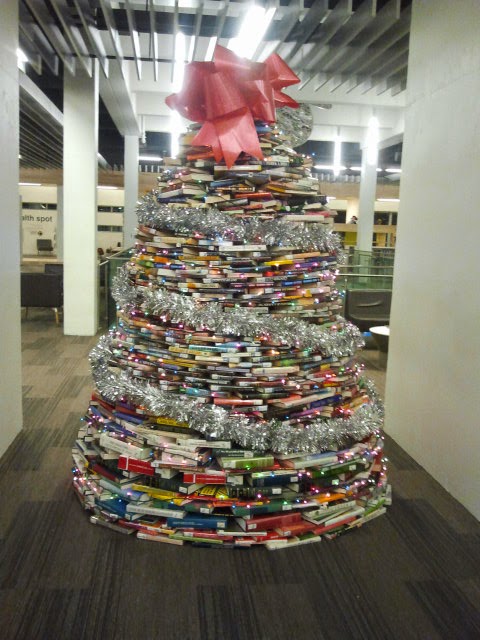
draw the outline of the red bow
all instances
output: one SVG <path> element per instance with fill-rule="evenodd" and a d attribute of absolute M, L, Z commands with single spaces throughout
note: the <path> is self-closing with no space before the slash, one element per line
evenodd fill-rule
<path fill-rule="evenodd" d="M 204 124 L 191 143 L 195 146 L 211 146 L 217 163 L 224 159 L 227 167 L 231 167 L 241 152 L 245 152 L 259 159 L 263 158 L 254 122 L 255 118 L 270 123 L 275 122 L 275 108 L 286 106 L 296 108 L 300 104 L 280 91 L 285 87 L 298 83 L 299 79 L 282 59 L 276 54 L 271 54 L 264 63 L 257 63 L 239 57 L 228 49 L 216 45 L 213 62 L 192 62 L 186 66 L 183 89 L 179 93 L 168 96 L 165 101 L 169 107 L 176 110 L 185 118 Z"/>

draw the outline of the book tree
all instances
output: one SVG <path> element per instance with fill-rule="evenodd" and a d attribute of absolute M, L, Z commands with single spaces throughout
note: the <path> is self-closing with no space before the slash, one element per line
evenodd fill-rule
<path fill-rule="evenodd" d="M 74 449 L 74 489 L 93 522 L 141 538 L 165 543 L 239 547 L 261 545 L 274 549 L 314 542 L 349 531 L 384 513 L 390 497 L 383 460 L 382 405 L 354 356 L 363 343 L 359 330 L 341 317 L 342 303 L 334 282 L 342 245 L 332 230 L 334 213 L 325 207 L 317 181 L 311 174 L 311 158 L 296 153 L 275 123 L 276 109 L 299 106 L 281 90 L 299 80 L 277 54 L 260 63 L 252 63 L 217 45 L 213 62 L 187 64 L 185 87 L 166 102 L 194 123 L 182 137 L 179 157 L 166 160 L 156 188 L 139 202 L 137 241 L 130 260 L 117 276 L 113 291 L 118 307 L 117 325 L 102 337 L 90 356 L 95 388 Z"/>

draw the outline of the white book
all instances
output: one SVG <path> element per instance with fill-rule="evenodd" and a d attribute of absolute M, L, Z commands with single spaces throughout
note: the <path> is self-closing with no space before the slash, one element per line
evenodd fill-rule
<path fill-rule="evenodd" d="M 126 512 L 133 514 L 141 514 L 152 515 L 160 517 L 172 517 L 181 519 L 185 517 L 185 512 L 178 510 L 169 509 L 156 507 L 152 504 L 138 503 L 129 503 L 126 508 Z"/>
<path fill-rule="evenodd" d="M 136 458 L 144 461 L 150 457 L 151 451 L 149 448 L 142 448 L 127 442 L 122 441 L 110 436 L 106 433 L 102 433 L 100 437 L 100 445 L 106 449 Z"/>

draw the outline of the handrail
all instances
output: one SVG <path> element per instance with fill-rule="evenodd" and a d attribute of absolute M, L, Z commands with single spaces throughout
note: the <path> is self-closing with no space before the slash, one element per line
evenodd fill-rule
<path fill-rule="evenodd" d="M 338 274 L 339 276 L 343 278 L 353 276 L 353 277 L 372 278 L 386 278 L 393 279 L 393 274 L 376 274 L 356 273 L 347 273 L 343 274 Z"/>

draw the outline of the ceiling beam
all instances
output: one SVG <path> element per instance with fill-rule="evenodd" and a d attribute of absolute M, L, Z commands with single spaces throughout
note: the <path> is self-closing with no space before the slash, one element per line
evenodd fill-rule
<path fill-rule="evenodd" d="M 124 58 L 119 35 L 115 22 L 113 10 L 112 9 L 109 0 L 99 0 L 107 28 L 109 36 L 115 52 L 117 62 L 118 62 L 121 73 L 125 76 L 123 61 Z"/>
<path fill-rule="evenodd" d="M 34 21 L 32 16 L 24 4 L 19 4 L 19 22 L 20 36 L 23 43 L 28 42 L 41 57 L 41 58 L 54 75 L 58 75 L 59 69 L 59 60 L 53 48 L 39 27 Z"/>
<path fill-rule="evenodd" d="M 278 41 L 274 48 L 272 49 L 271 53 L 276 53 L 282 44 L 289 39 L 289 35 L 297 24 L 304 8 L 303 0 L 290 0 L 288 7 L 284 8 L 284 12 L 279 24 L 277 27 L 277 33 L 276 37 Z"/>
<path fill-rule="evenodd" d="M 75 74 L 75 58 L 74 53 L 70 48 L 58 26 L 54 23 L 53 19 L 48 10 L 47 6 L 44 2 L 36 0 L 23 0 L 37 22 L 46 37 L 63 63 L 64 67 L 73 75 Z"/>
<path fill-rule="evenodd" d="M 152 58 L 153 64 L 154 79 L 156 83 L 159 79 L 158 66 L 158 35 L 156 31 L 156 25 L 155 0 L 149 0 L 149 8 L 150 30 L 150 57 Z"/>
<path fill-rule="evenodd" d="M 92 49 L 99 62 L 105 76 L 108 77 L 109 73 L 109 62 L 102 39 L 96 26 L 95 18 L 91 11 L 91 10 L 88 0 L 73 0 L 76 9 L 81 21 L 84 31 Z"/>
<path fill-rule="evenodd" d="M 290 35 L 295 34 L 295 43 L 292 49 L 285 58 L 286 63 L 287 62 L 291 61 L 304 44 L 308 41 L 319 25 L 323 21 L 327 18 L 330 12 L 328 0 L 315 0 L 308 12 L 300 24 L 298 31 L 295 28 Z M 340 0 L 342 3 L 344 0 Z"/>
<path fill-rule="evenodd" d="M 195 61 L 197 48 L 199 40 L 202 18 L 204 5 L 204 1 L 200 0 L 197 7 L 195 16 L 193 37 L 195 38 L 191 61 Z"/>
<path fill-rule="evenodd" d="M 170 79 L 173 84 L 175 68 L 176 50 L 176 44 L 177 36 L 179 32 L 178 9 L 178 0 L 175 0 L 173 19 L 173 38 L 171 52 L 172 50 L 171 57 L 172 60 L 171 67 Z"/>
<path fill-rule="evenodd" d="M 79 62 L 83 67 L 88 76 L 92 77 L 92 62 L 87 48 L 78 28 L 73 24 L 70 9 L 65 0 L 49 0 L 62 26 L 65 37 L 68 41 L 71 48 L 75 53 Z"/>
<path fill-rule="evenodd" d="M 352 13 L 351 3 L 345 3 L 341 14 L 341 6 L 331 14 L 324 23 L 325 29 L 325 35 L 322 27 L 322 46 L 317 48 L 314 55 L 310 60 L 308 67 L 310 69 L 314 68 L 319 64 L 323 70 L 328 70 L 328 64 L 332 62 L 341 55 L 343 48 L 355 39 L 358 35 L 376 15 L 377 7 L 377 0 L 365 0 L 356 11 Z M 343 12 L 343 22 L 338 27 L 331 18 L 336 17 L 339 24 L 342 20 L 342 14 Z"/>
<path fill-rule="evenodd" d="M 335 8 L 327 13 L 321 25 L 317 24 L 312 32 L 311 42 L 315 44 L 315 52 L 319 44 L 327 44 L 343 24 L 350 19 L 353 13 L 353 4 L 352 0 L 339 0 Z M 309 57 L 308 64 L 311 71 L 317 70 L 316 65 L 316 54 L 313 54 L 313 58 Z M 295 61 L 292 61 L 294 68 L 296 68 Z"/>
<path fill-rule="evenodd" d="M 130 0 L 124 0 L 125 4 L 125 8 L 127 15 L 127 19 L 132 43 L 132 47 L 135 63 L 138 80 L 141 80 L 142 68 L 141 54 L 138 29 L 137 31 L 135 16 Z"/>
<path fill-rule="evenodd" d="M 19 72 L 19 79 L 20 95 L 28 95 L 29 98 L 35 102 L 40 112 L 44 112 L 56 125 L 63 127 L 63 114 L 55 105 L 24 72 Z"/>
<path fill-rule="evenodd" d="M 123 135 L 141 135 L 140 129 L 132 95 L 127 85 L 125 78 L 125 73 L 118 62 L 115 59 L 110 67 L 108 78 L 100 74 L 100 95 L 120 134 Z"/>

